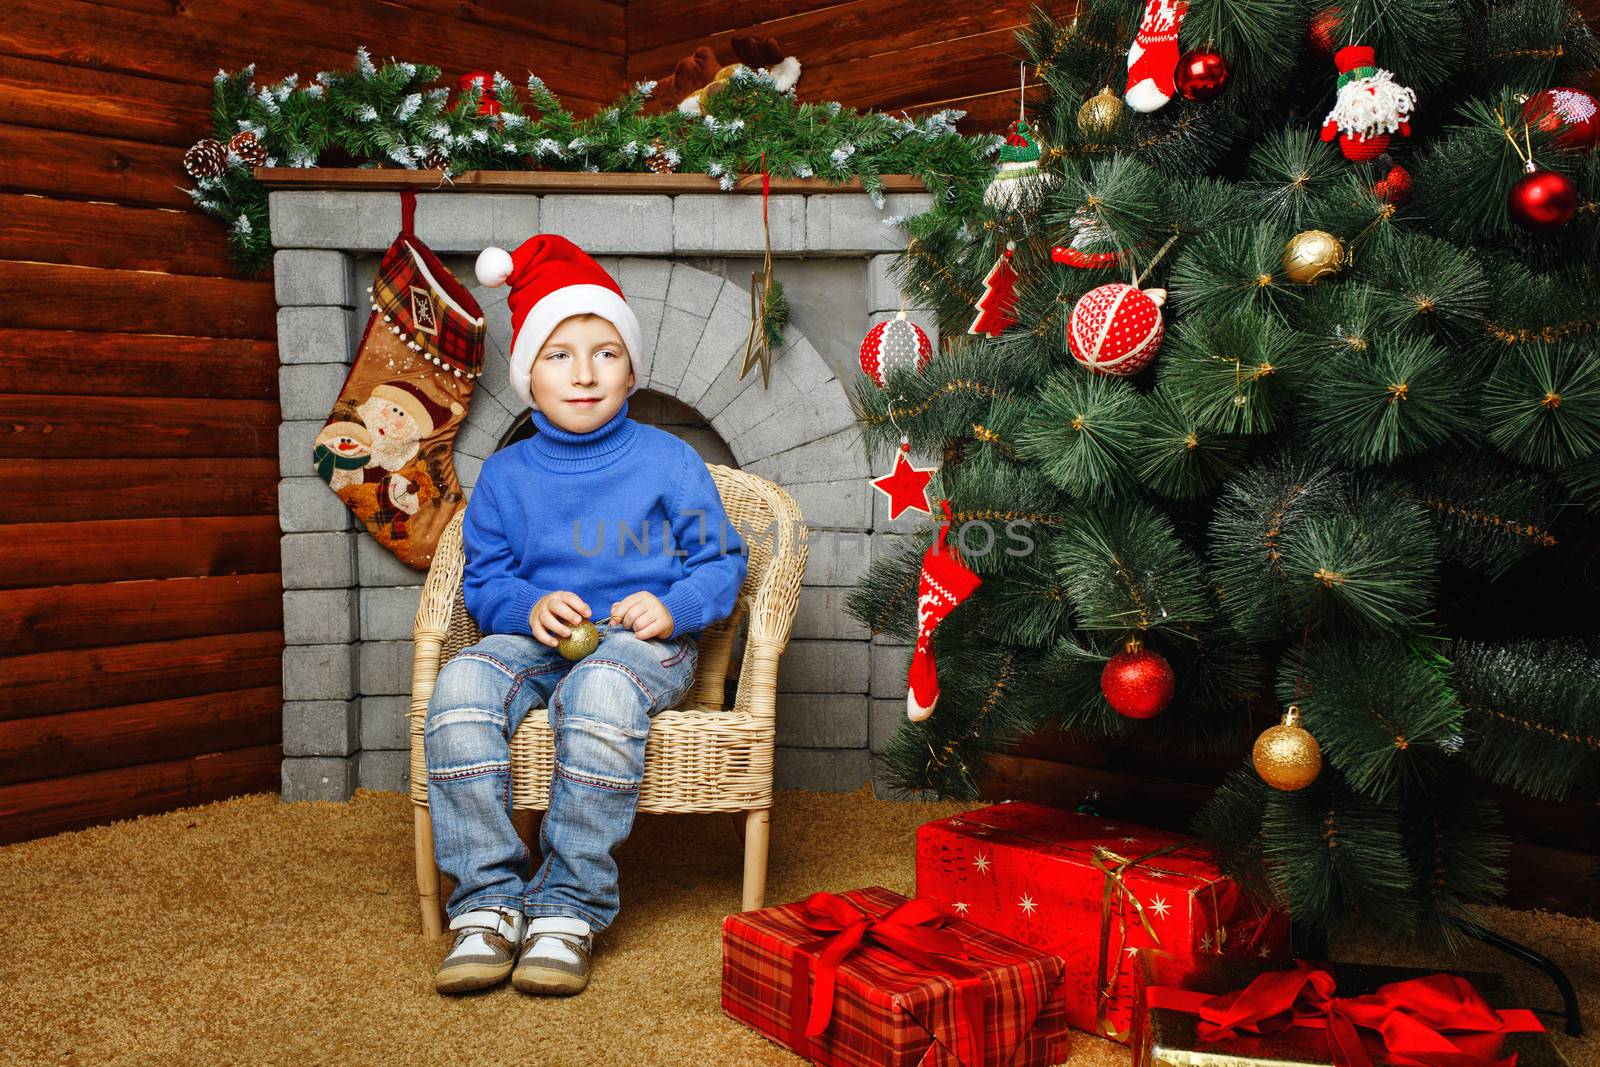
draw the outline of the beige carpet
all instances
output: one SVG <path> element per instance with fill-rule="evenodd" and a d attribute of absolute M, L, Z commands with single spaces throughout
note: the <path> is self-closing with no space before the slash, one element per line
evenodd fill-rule
<path fill-rule="evenodd" d="M 431 991 L 432 972 L 445 946 L 421 940 L 414 892 L 410 801 L 398 794 L 360 793 L 352 804 L 282 804 L 273 796 L 257 795 L 0 849 L 0 1062 L 8 1064 L 349 1064 L 466 1065 L 691 1064 L 695 1067 L 801 1063 L 798 1058 L 722 1015 L 719 1004 L 720 919 L 739 902 L 740 844 L 726 816 L 642 816 L 620 856 L 623 908 L 598 951 L 590 990 L 566 1000 L 528 998 L 507 987 L 469 998 L 443 999 Z M 908 894 L 914 886 L 913 832 L 919 823 L 970 805 L 880 803 L 866 789 L 850 794 L 781 792 L 774 813 L 769 901 L 877 883 Z M 1546 914 L 1502 912 L 1503 929 L 1561 961 L 1583 993 L 1592 1029 L 1600 1025 L 1600 923 Z M 1554 1005 L 1549 984 L 1497 954 L 1480 949 L 1465 965 L 1511 972 L 1530 1006 Z M 1123 1047 L 1077 1034 L 1072 1067 L 1127 1067 Z M 1343 958 L 1429 963 L 1374 943 L 1335 946 Z M 1557 1042 L 1573 1065 L 1600 1064 L 1596 1040 Z"/>

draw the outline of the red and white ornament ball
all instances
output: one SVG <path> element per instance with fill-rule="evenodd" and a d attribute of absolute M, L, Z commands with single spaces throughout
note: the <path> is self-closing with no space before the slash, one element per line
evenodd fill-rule
<path fill-rule="evenodd" d="M 1508 198 L 1508 210 L 1513 221 L 1522 228 L 1534 231 L 1550 231 L 1565 225 L 1574 215 L 1577 203 L 1577 192 L 1574 183 L 1563 174 L 1530 165 L 1529 171 L 1513 185 Z"/>
<path fill-rule="evenodd" d="M 1531 96 L 1524 102 L 1522 113 L 1524 120 L 1538 129 L 1553 134 L 1552 143 L 1559 148 L 1575 151 L 1587 151 L 1600 143 L 1600 101 L 1585 90 L 1567 87 L 1552 87 Z"/>
<path fill-rule="evenodd" d="M 1123 650 L 1110 658 L 1102 669 L 1101 690 L 1111 708 L 1123 716 L 1136 719 L 1149 719 L 1167 708 L 1175 692 L 1175 675 L 1168 661 L 1159 653 L 1144 647 L 1137 638 L 1131 638 Z"/>
<path fill-rule="evenodd" d="M 869 330 L 860 347 L 860 366 L 880 389 L 884 386 L 886 377 L 890 372 L 901 369 L 912 369 L 920 373 L 932 358 L 932 346 L 925 332 L 907 319 L 905 311 L 900 311 L 895 318 L 875 325 Z"/>
<path fill-rule="evenodd" d="M 1093 372 L 1123 376 L 1135 374 L 1154 360 L 1162 341 L 1164 326 L 1161 307 L 1167 297 L 1164 289 L 1142 290 L 1130 284 L 1110 283 L 1091 290 L 1079 299 L 1072 310 L 1066 327 L 1068 347 L 1074 359 Z"/>

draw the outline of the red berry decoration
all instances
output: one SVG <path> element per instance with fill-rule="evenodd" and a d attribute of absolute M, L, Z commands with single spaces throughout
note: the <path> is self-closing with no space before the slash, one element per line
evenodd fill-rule
<path fill-rule="evenodd" d="M 1576 151 L 1587 151 L 1600 142 L 1600 101 L 1585 90 L 1567 87 L 1553 87 L 1529 97 L 1523 105 L 1522 114 L 1525 121 L 1542 131 L 1554 133 L 1551 141 L 1556 147 Z"/>
<path fill-rule="evenodd" d="M 1229 64 L 1219 53 L 1198 48 L 1185 53 L 1181 56 L 1175 72 L 1175 85 L 1184 98 L 1193 101 L 1209 100 L 1220 94 L 1226 84 L 1229 74 Z"/>
<path fill-rule="evenodd" d="M 1072 310 L 1066 329 L 1068 346 L 1073 358 L 1093 372 L 1123 376 L 1135 374 L 1155 359 L 1165 329 L 1160 307 L 1167 297 L 1164 289 L 1142 290 L 1126 283 L 1110 283 L 1091 290 L 1079 299 Z"/>
<path fill-rule="evenodd" d="M 1374 183 L 1373 192 L 1380 201 L 1397 205 L 1406 201 L 1412 193 L 1412 177 L 1403 166 L 1393 165 L 1386 176 Z"/>
<path fill-rule="evenodd" d="M 1306 36 L 1308 46 L 1315 55 L 1321 58 L 1329 58 L 1334 53 L 1335 35 L 1343 17 L 1342 12 L 1336 5 L 1323 9 L 1314 16 L 1308 25 Z"/>
<path fill-rule="evenodd" d="M 1175 691 L 1175 676 L 1168 661 L 1157 652 L 1144 648 L 1138 638 L 1129 638 L 1124 650 L 1109 658 L 1102 672 L 1101 688 L 1106 700 L 1117 713 L 1133 719 L 1148 719 L 1160 713 L 1170 703 Z"/>
<path fill-rule="evenodd" d="M 1577 192 L 1573 182 L 1561 173 L 1538 168 L 1529 163 L 1529 172 L 1514 184 L 1508 198 L 1508 209 L 1513 221 L 1522 228 L 1534 231 L 1547 231 L 1559 228 L 1572 218 L 1577 205 Z"/>
<path fill-rule="evenodd" d="M 906 312 L 900 311 L 895 318 L 875 325 L 869 330 L 860 347 L 860 366 L 879 388 L 883 388 L 887 373 L 900 369 L 913 369 L 920 373 L 932 358 L 932 346 L 925 332 L 906 318 Z"/>

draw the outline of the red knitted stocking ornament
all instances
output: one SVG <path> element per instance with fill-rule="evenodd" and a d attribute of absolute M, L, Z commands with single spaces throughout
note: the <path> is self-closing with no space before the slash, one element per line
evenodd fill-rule
<path fill-rule="evenodd" d="M 981 584 L 981 578 L 967 566 L 947 543 L 951 514 L 949 501 L 941 501 L 945 516 L 934 543 L 925 553 L 919 582 L 918 601 L 918 636 L 913 651 L 908 678 L 907 715 L 911 721 L 922 721 L 930 716 L 940 696 L 932 638 L 936 629 L 949 613 Z"/>
<path fill-rule="evenodd" d="M 1178 32 L 1187 7 L 1186 0 L 1147 0 L 1145 10 L 1133 44 L 1128 52 L 1128 76 L 1124 99 L 1129 106 L 1140 112 L 1153 112 L 1166 104 L 1175 92 L 1175 73 L 1179 58 Z"/>

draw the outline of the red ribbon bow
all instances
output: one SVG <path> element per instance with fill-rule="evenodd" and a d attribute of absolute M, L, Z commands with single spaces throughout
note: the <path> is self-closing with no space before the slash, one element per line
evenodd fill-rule
<path fill-rule="evenodd" d="M 803 1013 L 805 1028 L 792 1027 L 793 1037 L 815 1038 L 827 1030 L 832 1014 L 839 968 L 844 959 L 868 939 L 891 951 L 904 970 L 928 969 L 956 977 L 958 1055 L 962 1063 L 980 1067 L 984 1052 L 983 1001 L 976 973 L 953 961 L 971 958 L 960 936 L 941 927 L 947 918 L 926 899 L 908 899 L 880 917 L 872 916 L 848 899 L 832 893 L 815 892 L 800 907 L 798 919 L 813 930 L 836 933 L 822 942 L 813 966 L 811 952 L 819 946 L 803 946 L 796 954 L 794 1011 L 796 1024 Z M 808 987 L 807 970 L 815 974 L 815 989 L 810 991 L 809 1010 L 804 1010 L 804 994 Z"/>
<path fill-rule="evenodd" d="M 1262 973 L 1242 990 L 1213 996 L 1174 987 L 1152 986 L 1147 992 L 1147 1007 L 1173 1009 L 1200 1016 L 1197 1034 L 1204 1041 L 1219 1041 L 1238 1036 L 1277 1033 L 1291 1026 L 1326 1029 L 1335 1067 L 1371 1067 L 1372 1062 L 1358 1030 L 1375 1030 L 1390 1062 L 1421 1067 L 1515 1067 L 1516 1055 L 1496 1059 L 1501 1037 L 1510 1033 L 1543 1031 L 1543 1025 L 1530 1010 L 1492 1008 L 1466 979 L 1442 973 L 1383 985 L 1374 994 L 1352 997 L 1335 997 L 1336 983 L 1332 973 L 1299 961 L 1295 970 Z"/>

